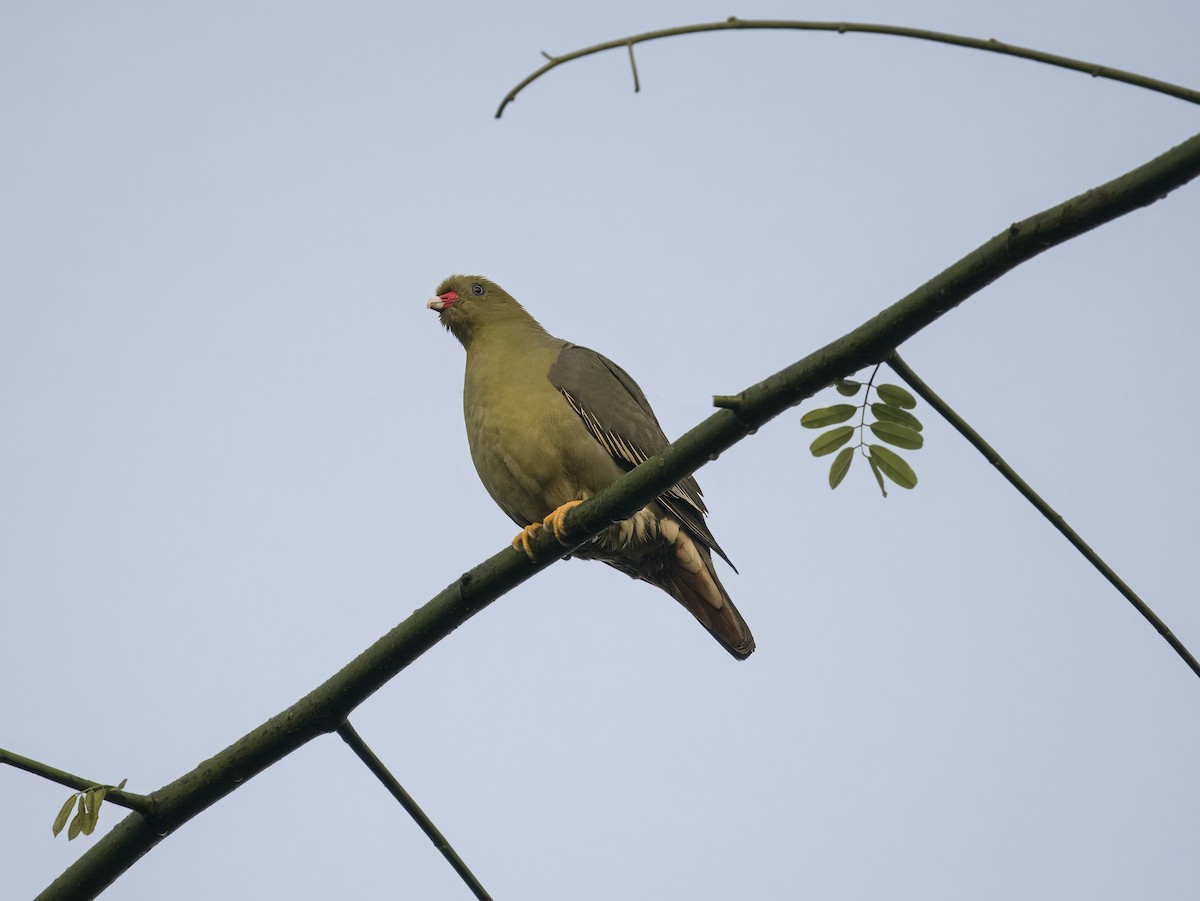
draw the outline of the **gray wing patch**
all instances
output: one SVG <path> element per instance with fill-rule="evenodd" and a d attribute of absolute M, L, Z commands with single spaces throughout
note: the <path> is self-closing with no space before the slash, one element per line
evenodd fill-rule
<path fill-rule="evenodd" d="M 599 354 L 586 348 L 568 344 L 562 350 L 548 374 L 549 379 L 580 417 L 588 431 L 624 469 L 629 470 L 661 451 L 669 443 L 640 387 L 621 367 Z M 716 542 L 703 518 L 706 510 L 697 481 L 689 476 L 658 497 L 659 503 L 681 522 L 690 534 L 719 555 L 732 567 L 732 563 Z"/>

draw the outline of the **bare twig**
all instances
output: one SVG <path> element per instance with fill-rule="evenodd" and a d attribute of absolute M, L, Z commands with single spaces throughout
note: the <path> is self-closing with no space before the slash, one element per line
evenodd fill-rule
<path fill-rule="evenodd" d="M 888 35 L 942 43 L 1007 55 L 1081 72 L 1097 78 L 1110 79 L 1171 96 L 1200 105 L 1200 91 L 1123 70 L 997 41 L 913 28 L 867 23 L 774 20 L 747 20 L 731 18 L 726 21 L 673 27 L 607 41 L 555 57 L 521 81 L 504 97 L 495 115 L 499 119 L 505 108 L 527 86 L 557 66 L 590 55 L 622 47 L 628 47 L 631 55 L 635 44 L 668 37 L 712 31 L 770 29 L 777 30 L 827 31 L 840 34 L 852 32 Z"/>
<path fill-rule="evenodd" d="M 491 901 L 491 897 L 436 826 L 371 749 L 347 720 L 338 727 L 337 732 L 360 759 L 388 790 L 443 855 L 467 885 L 479 901 Z"/>
<path fill-rule="evenodd" d="M 629 57 L 633 76 L 635 93 L 640 92 L 640 85 L 634 50 L 634 42 L 630 41 L 628 44 Z"/>
<path fill-rule="evenodd" d="M 920 396 L 944 418 L 1002 474 L 1134 607 L 1162 636 L 1197 676 L 1200 676 L 1200 663 L 1157 615 L 1078 534 L 1066 523 L 1065 519 L 1032 489 L 982 436 L 977 432 L 922 380 L 901 358 L 898 353 L 893 352 L 886 361 L 890 367 Z"/>

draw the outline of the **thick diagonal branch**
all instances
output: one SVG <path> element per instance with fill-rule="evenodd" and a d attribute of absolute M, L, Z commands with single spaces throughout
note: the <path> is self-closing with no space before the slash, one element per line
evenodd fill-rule
<path fill-rule="evenodd" d="M 721 409 L 664 450 L 567 515 L 566 530 L 583 541 L 631 514 L 759 427 L 823 387 L 885 358 L 890 351 L 963 301 L 1026 260 L 1102 224 L 1158 200 L 1200 174 L 1200 134 L 1133 171 L 1008 228 L 899 301 L 848 334 L 737 395 L 736 409 Z M 401 670 L 477 612 L 560 557 L 564 551 L 546 529 L 536 540 L 536 563 L 508 547 L 463 575 L 309 695 L 188 773 L 150 795 L 152 810 L 148 815 L 130 814 L 41 893 L 40 899 L 91 899 L 172 831 L 270 765 L 319 735 L 336 730 L 354 709 Z"/>

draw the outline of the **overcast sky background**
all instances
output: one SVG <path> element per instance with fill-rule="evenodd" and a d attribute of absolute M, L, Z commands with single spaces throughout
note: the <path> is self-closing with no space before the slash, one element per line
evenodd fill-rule
<path fill-rule="evenodd" d="M 176 778 L 305 694 L 459 574 L 504 547 L 516 530 L 477 483 L 460 418 L 463 353 L 424 303 L 448 273 L 485 273 L 516 295 L 550 331 L 612 356 L 639 380 L 672 437 L 710 415 L 712 394 L 734 393 L 848 331 L 1010 224 L 1145 162 L 1198 130 L 1195 107 L 1135 88 L 999 56 L 894 38 L 793 32 L 719 33 L 650 43 L 637 49 L 643 91 L 634 96 L 626 54 L 613 52 L 556 69 L 494 121 L 503 94 L 552 54 L 655 28 L 741 16 L 876 21 L 991 37 L 1200 87 L 1200 9 L 1193 1 L 710 3 L 609 1 L 605 3 L 0 3 L 0 747 L 145 794 Z M 722 577 L 756 635 L 758 652 L 739 665 L 666 595 L 596 563 L 562 563 L 498 601 L 370 699 L 352 720 L 498 899 L 727 898 L 1103 899 L 1188 897 L 1200 890 L 1200 682 L 1155 633 L 972 449 L 922 405 L 927 448 L 910 456 L 922 483 L 883 500 L 861 460 L 834 493 L 795 410 L 700 471 L 715 534 L 742 572 Z M 1200 255 L 1200 184 L 1023 265 L 902 347 L 906 357 L 1198 651 L 1194 371 Z M 167 838 L 108 891 L 118 899 L 469 897 L 452 870 L 335 735 L 314 741 Z M 0 896 L 30 898 L 99 838 L 51 839 L 50 824 L 68 790 L 12 769 L 1 770 Z M 106 806 L 98 834 L 125 814 Z"/>

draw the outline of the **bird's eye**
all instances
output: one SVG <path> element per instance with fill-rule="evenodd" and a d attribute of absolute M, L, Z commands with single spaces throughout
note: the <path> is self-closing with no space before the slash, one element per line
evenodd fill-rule
<path fill-rule="evenodd" d="M 473 283 L 471 286 L 471 292 L 476 296 L 481 296 L 485 293 L 482 285 L 478 283 Z"/>

